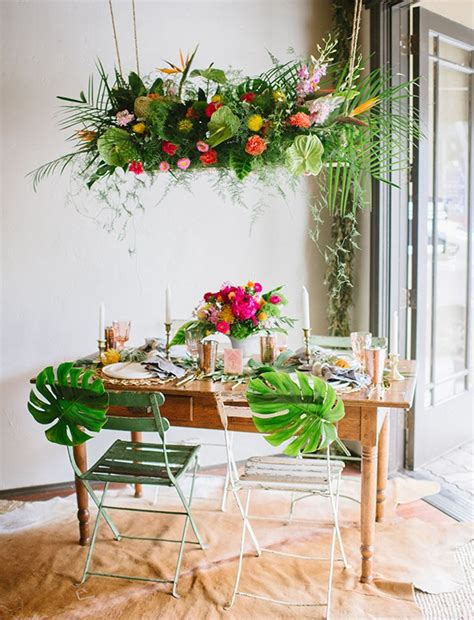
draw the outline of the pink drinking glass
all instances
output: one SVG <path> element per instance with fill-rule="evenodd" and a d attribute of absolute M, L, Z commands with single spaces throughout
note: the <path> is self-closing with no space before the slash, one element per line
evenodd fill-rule
<path fill-rule="evenodd" d="M 129 338 L 131 323 L 130 321 L 113 321 L 112 326 L 117 349 L 122 350 Z"/>

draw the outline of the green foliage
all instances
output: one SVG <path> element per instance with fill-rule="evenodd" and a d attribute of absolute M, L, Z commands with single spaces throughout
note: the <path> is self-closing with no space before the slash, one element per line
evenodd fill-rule
<path fill-rule="evenodd" d="M 318 137 L 314 135 L 300 135 L 295 138 L 292 145 L 286 150 L 287 164 L 288 168 L 292 174 L 297 175 L 305 174 L 318 175 L 322 167 L 322 157 L 324 148 Z"/>
<path fill-rule="evenodd" d="M 202 70 L 196 69 L 191 72 L 190 75 L 191 78 L 196 77 L 201 77 L 206 80 L 214 82 L 220 84 L 225 84 L 227 80 L 226 76 L 224 71 L 220 69 L 214 68 L 211 65 L 209 68 Z"/>
<path fill-rule="evenodd" d="M 245 153 L 241 153 L 231 152 L 229 156 L 229 163 L 231 167 L 234 171 L 237 177 L 240 181 L 244 180 L 252 170 L 255 159 Z"/>
<path fill-rule="evenodd" d="M 104 162 L 110 166 L 121 167 L 138 157 L 137 151 L 131 141 L 130 135 L 126 130 L 116 127 L 111 127 L 98 139 L 97 146 L 99 153 Z"/>
<path fill-rule="evenodd" d="M 254 424 L 259 431 L 265 434 L 265 438 L 272 446 L 279 446 L 286 442 L 284 453 L 291 456 L 296 456 L 301 453 L 310 453 L 328 446 L 334 441 L 339 442 L 335 424 L 345 416 L 343 403 L 337 396 L 334 388 L 320 378 L 297 372 L 297 383 L 285 372 L 270 371 L 261 373 L 260 377 L 250 380 L 246 395 L 253 417 Z"/>
<path fill-rule="evenodd" d="M 228 106 L 222 106 L 213 113 L 209 121 L 208 126 L 209 135 L 208 142 L 209 146 L 213 148 L 225 141 L 233 137 L 238 131 L 240 124 L 240 119 L 232 111 Z"/>
<path fill-rule="evenodd" d="M 86 431 L 99 432 L 106 422 L 106 413 L 108 409 L 108 395 L 105 391 L 102 380 L 94 376 L 93 371 L 75 367 L 71 361 L 59 365 L 56 371 L 51 367 L 47 367 L 39 373 L 36 379 L 35 389 L 31 390 L 28 405 L 28 410 L 37 422 L 44 425 L 55 424 L 44 432 L 48 440 L 54 443 L 70 446 L 82 444 L 92 437 Z"/>
<path fill-rule="evenodd" d="M 187 329 L 197 327 L 201 324 L 196 320 L 190 320 L 183 324 L 177 331 L 173 337 L 170 342 L 170 346 L 181 345 L 185 344 L 185 333 Z M 203 330 L 203 338 L 205 334 Z"/>

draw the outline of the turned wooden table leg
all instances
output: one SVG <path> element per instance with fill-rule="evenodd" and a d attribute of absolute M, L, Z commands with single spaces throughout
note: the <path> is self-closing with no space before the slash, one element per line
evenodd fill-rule
<path fill-rule="evenodd" d="M 80 541 L 79 539 L 80 545 L 84 546 L 88 545 L 90 540 L 89 523 L 88 494 L 86 489 L 81 480 L 76 477 L 75 482 L 77 505 L 78 509 L 77 516 L 79 523 Z M 73 447 L 74 458 L 81 472 L 85 472 L 87 469 L 87 455 L 85 443 L 84 444 Z"/>
<path fill-rule="evenodd" d="M 377 473 L 377 492 L 376 515 L 376 519 L 379 523 L 384 520 L 386 493 L 386 489 L 388 474 L 389 440 L 389 435 L 390 423 L 389 416 L 387 413 L 386 415 L 380 431 L 378 442 Z"/>
<path fill-rule="evenodd" d="M 142 442 L 142 432 L 134 431 L 131 432 L 131 437 L 132 441 L 137 442 Z M 134 497 L 138 498 L 142 497 L 143 493 L 141 484 L 135 484 L 135 490 Z"/>
<path fill-rule="evenodd" d="M 374 446 L 366 446 L 362 445 L 362 475 L 361 498 L 361 554 L 362 558 L 361 575 L 361 583 L 370 583 L 373 578 L 373 560 L 375 536 L 376 496 L 377 470 L 377 448 Z"/>

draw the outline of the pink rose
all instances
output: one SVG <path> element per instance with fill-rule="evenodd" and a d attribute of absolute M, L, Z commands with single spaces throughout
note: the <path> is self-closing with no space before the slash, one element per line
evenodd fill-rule
<path fill-rule="evenodd" d="M 191 163 L 190 159 L 186 158 L 179 158 L 177 162 L 177 166 L 182 170 L 187 170 L 189 167 Z"/>
<path fill-rule="evenodd" d="M 219 321 L 216 325 L 216 330 L 221 333 L 224 334 L 228 334 L 230 330 L 230 327 L 228 322 L 224 321 Z"/>
<path fill-rule="evenodd" d="M 276 305 L 277 304 L 281 303 L 282 299 L 277 295 L 273 295 L 269 297 L 269 302 Z"/>
<path fill-rule="evenodd" d="M 255 292 L 258 293 L 262 291 L 262 285 L 260 283 L 256 282 L 255 282 L 253 287 Z"/>
<path fill-rule="evenodd" d="M 196 144 L 197 150 L 203 153 L 204 153 L 208 152 L 209 148 L 210 148 L 208 144 L 203 141 L 198 141 Z"/>

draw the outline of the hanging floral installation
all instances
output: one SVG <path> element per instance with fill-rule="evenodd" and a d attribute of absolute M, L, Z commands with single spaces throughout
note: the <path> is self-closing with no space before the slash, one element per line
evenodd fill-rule
<path fill-rule="evenodd" d="M 117 69 L 112 82 L 101 64 L 97 64 L 99 79 L 97 88 L 92 77 L 86 92 L 81 91 L 78 98 L 58 97 L 63 103 L 61 128 L 71 132 L 69 139 L 75 144 L 72 151 L 42 166 L 32 173 L 34 188 L 45 177 L 75 164 L 76 176 L 91 189 L 105 182 L 120 185 L 124 180 L 169 177 L 174 184 L 188 186 L 193 174 L 215 170 L 219 190 L 237 197 L 247 178 L 252 178 L 261 186 L 276 187 L 275 176 L 285 172 L 294 177 L 319 175 L 324 188 L 324 204 L 330 211 L 344 213 L 348 206 L 364 202 L 364 177 L 371 176 L 390 183 L 390 171 L 406 166 L 407 150 L 397 147 L 416 127 L 412 120 L 396 112 L 396 104 L 409 96 L 408 83 L 391 87 L 389 77 L 382 71 L 375 71 L 363 77 L 361 63 L 353 59 L 343 69 L 334 59 L 337 43 L 329 37 L 312 57 L 281 62 L 271 55 L 272 67 L 256 77 L 242 76 L 241 72 L 221 70 L 212 64 L 205 68 L 193 68 L 198 48 L 190 55 L 179 54 L 179 61 L 158 69 L 158 74 L 144 80 L 134 71 L 126 77 Z M 108 199 L 109 187 L 99 190 L 99 198 Z"/>

